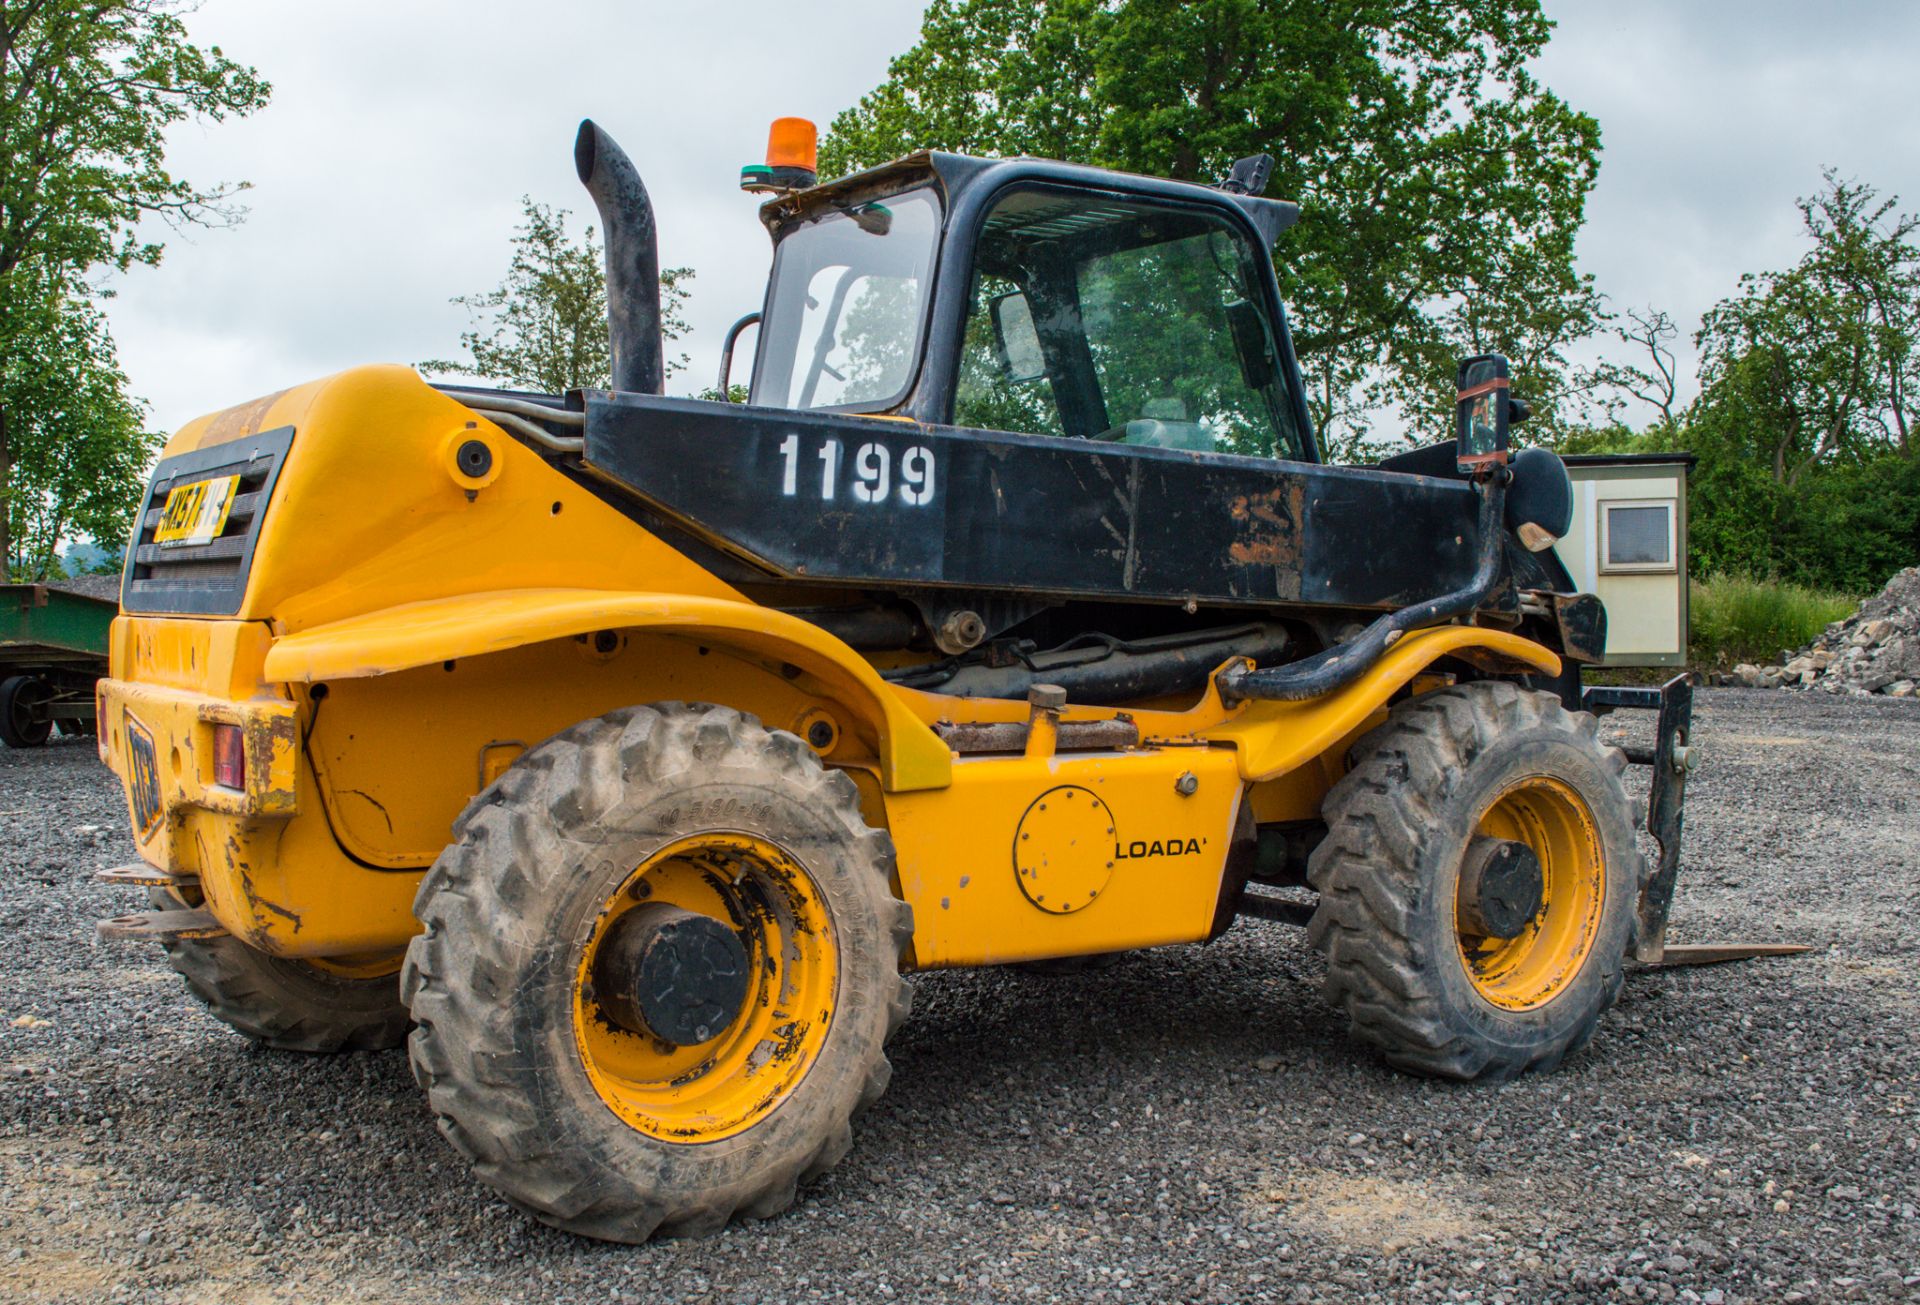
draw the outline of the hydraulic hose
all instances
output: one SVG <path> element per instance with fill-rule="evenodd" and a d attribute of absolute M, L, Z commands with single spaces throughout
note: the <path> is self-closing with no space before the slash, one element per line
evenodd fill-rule
<path fill-rule="evenodd" d="M 1374 665 L 1389 647 L 1409 631 L 1436 625 L 1476 609 L 1500 579 L 1506 534 L 1503 522 L 1505 487 L 1509 474 L 1504 467 L 1476 485 L 1480 496 L 1478 521 L 1481 548 L 1476 572 L 1465 588 L 1381 616 L 1353 639 L 1292 663 L 1263 670 L 1239 670 L 1223 673 L 1217 680 L 1224 701 L 1230 704 L 1247 699 L 1295 701 L 1318 697 L 1346 686 Z"/>
<path fill-rule="evenodd" d="M 1197 689 L 1221 662 L 1237 655 L 1257 659 L 1282 656 L 1290 640 L 1285 628 L 1272 622 L 1252 624 L 1127 641 L 1089 632 L 1061 647 L 1043 652 L 1019 652 L 1013 664 L 996 667 L 961 658 L 882 671 L 883 677 L 893 683 L 934 693 L 983 698 L 1021 699 L 1038 683 L 1066 688 L 1073 702 L 1093 704 L 1121 703 Z"/>

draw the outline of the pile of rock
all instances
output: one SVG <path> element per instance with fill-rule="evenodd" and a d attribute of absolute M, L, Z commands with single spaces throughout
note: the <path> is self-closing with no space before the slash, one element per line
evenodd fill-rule
<path fill-rule="evenodd" d="M 1725 682 L 1753 687 L 1809 688 L 1858 696 L 1877 694 L 1898 697 L 1920 696 L 1920 567 L 1910 567 L 1896 574 L 1878 595 L 1866 601 L 1854 615 L 1832 624 L 1807 647 L 1783 655 L 1783 665 L 1764 667 L 1749 663 L 1736 666 Z"/>

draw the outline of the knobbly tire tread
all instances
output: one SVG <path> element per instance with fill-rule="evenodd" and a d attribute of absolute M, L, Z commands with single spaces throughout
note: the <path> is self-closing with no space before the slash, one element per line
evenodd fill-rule
<path fill-rule="evenodd" d="M 1566 711 L 1558 696 L 1499 681 L 1480 681 L 1415 697 L 1395 707 L 1386 722 L 1359 741 L 1350 754 L 1351 770 L 1330 790 L 1323 807 L 1329 833 L 1309 859 L 1308 878 L 1321 897 L 1308 929 L 1309 942 L 1327 958 L 1324 998 L 1347 1016 L 1353 1033 L 1382 1052 L 1390 1065 L 1416 1074 L 1462 1080 L 1507 1079 L 1531 1070 L 1549 1071 L 1586 1044 L 1620 991 L 1633 928 L 1634 904 L 1648 872 L 1634 836 L 1633 808 L 1621 784 L 1625 753 L 1598 743 L 1594 716 Z M 1535 1011 L 1502 1011 L 1478 997 L 1467 980 L 1452 939 L 1453 878 L 1477 802 L 1517 774 L 1545 772 L 1572 783 L 1591 809 L 1608 863 L 1607 892 L 1592 952 L 1566 991 Z"/>
<path fill-rule="evenodd" d="M 230 936 L 211 939 L 166 939 L 161 945 L 170 965 L 213 1016 L 259 1044 L 276 1049 L 317 1054 L 395 1049 L 405 1044 L 411 1023 L 394 974 L 375 979 L 351 979 L 317 970 L 298 961 L 269 956 Z M 160 888 L 149 895 L 156 909 L 178 909 L 183 903 Z"/>
<path fill-rule="evenodd" d="M 421 924 L 402 971 L 401 990 L 416 1020 L 409 1057 L 444 1134 L 484 1181 L 540 1221 L 582 1235 L 621 1242 L 712 1234 L 735 1218 L 766 1219 L 789 1208 L 801 1187 L 840 1161 L 852 1146 L 851 1121 L 882 1094 L 892 1071 L 883 1048 L 908 1015 L 911 990 L 897 963 L 912 937 L 911 909 L 892 894 L 893 849 L 889 835 L 864 823 L 852 780 L 823 766 L 803 740 L 729 708 L 695 702 L 626 708 L 573 726 L 526 753 L 458 817 L 452 841 L 423 879 L 414 907 Z M 633 866 L 589 890 L 562 845 L 618 817 L 634 821 L 717 774 L 744 771 L 811 809 L 833 839 L 865 901 L 829 903 L 830 909 L 871 912 L 874 955 L 850 959 L 845 947 L 861 930 L 839 927 L 841 987 L 827 1044 L 788 1100 L 743 1133 L 690 1148 L 649 1138 L 619 1119 L 591 1089 L 573 1046 L 570 984 L 577 956 L 562 938 L 541 954 L 565 976 L 565 1029 L 535 1027 L 552 1017 L 512 1003 L 541 972 L 524 957 L 543 950 L 537 932 L 545 910 L 572 912 L 566 891 L 613 893 Z M 818 887 L 831 877 L 808 865 Z"/>

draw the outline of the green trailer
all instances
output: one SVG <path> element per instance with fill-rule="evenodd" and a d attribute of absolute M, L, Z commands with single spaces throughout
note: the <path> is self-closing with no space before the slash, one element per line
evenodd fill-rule
<path fill-rule="evenodd" d="M 94 683 L 108 672 L 110 624 L 118 613 L 117 577 L 86 577 L 70 582 L 0 585 L 0 741 L 14 748 L 44 745 L 56 725 L 67 735 L 93 734 L 95 730 Z"/>

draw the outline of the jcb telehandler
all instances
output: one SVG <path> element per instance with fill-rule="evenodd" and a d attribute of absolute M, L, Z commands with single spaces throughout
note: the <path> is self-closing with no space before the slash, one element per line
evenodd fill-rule
<path fill-rule="evenodd" d="M 629 158 L 591 122 L 579 131 L 575 163 L 604 220 L 614 387 L 549 395 L 428 384 L 407 367 L 358 368 L 191 421 L 168 441 L 132 539 L 98 714 L 101 756 L 122 778 L 143 863 L 109 875 L 150 889 L 155 910 L 105 922 L 103 934 L 157 939 L 213 1014 L 266 1045 L 315 1051 L 407 1045 L 442 1130 L 486 1182 L 549 1224 L 628 1242 L 774 1214 L 849 1150 L 851 1120 L 881 1093 L 915 970 L 1081 959 L 1218 937 L 1243 912 L 1300 923 L 1326 960 L 1325 994 L 1361 1038 L 1410 1071 L 1467 1080 L 1552 1068 L 1590 1039 L 1631 958 L 1658 959 L 1676 866 L 1690 704 L 1686 689 L 1582 691 L 1579 668 L 1604 655 L 1605 615 L 1552 551 L 1572 512 L 1566 470 L 1549 452 L 1508 453 L 1508 422 L 1525 413 L 1495 355 L 1462 363 L 1455 439 L 1363 469 L 1321 461 L 1269 255 L 1298 209 L 1260 195 L 1271 160 L 1257 155 L 1213 188 L 1043 161 L 925 153 L 816 185 L 810 125 L 782 119 L 766 166 L 746 169 L 775 252 L 759 328 L 746 404 L 664 397 L 653 212 Z M 1658 706 L 1651 821 L 1662 855 L 1642 857 L 1621 751 L 1598 742 L 1593 707 Z"/>

